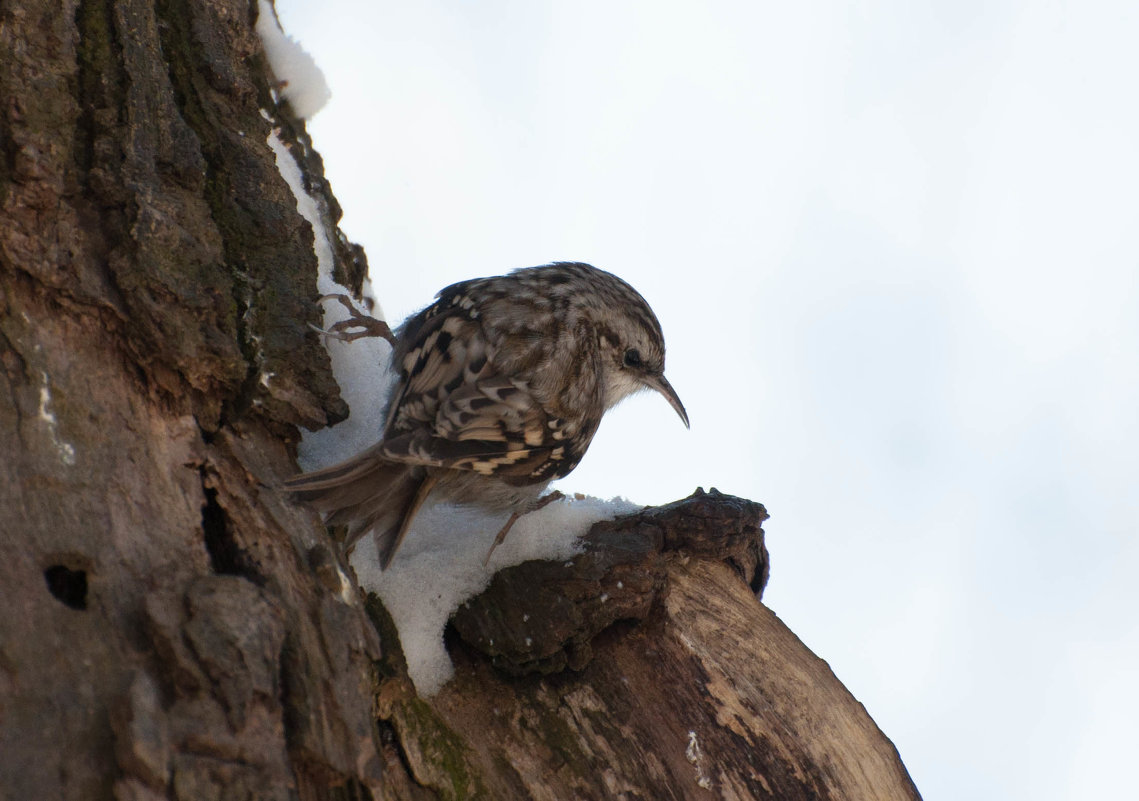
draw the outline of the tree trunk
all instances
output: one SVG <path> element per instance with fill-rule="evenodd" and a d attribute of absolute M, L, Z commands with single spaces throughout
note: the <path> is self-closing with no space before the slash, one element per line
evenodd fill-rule
<path fill-rule="evenodd" d="M 347 414 L 312 324 L 319 322 L 312 235 L 265 142 L 274 125 L 296 155 L 332 229 L 339 214 L 300 125 L 275 107 L 262 48 L 252 29 L 257 5 L 236 0 L 0 1 L 0 454 L 0 727 L 0 798 L 153 799 L 250 798 L 918 798 L 891 744 L 827 669 L 758 600 L 750 583 L 763 583 L 762 507 L 709 494 L 594 531 L 573 583 L 550 583 L 535 564 L 506 573 L 455 622 L 456 678 L 434 699 L 418 699 L 399 666 L 399 642 L 377 601 L 343 589 L 325 530 L 274 488 L 292 472 L 297 428 L 334 424 Z M 519 605 L 543 598 L 532 610 L 553 644 L 543 652 L 502 649 Z M 335 235 L 338 278 L 358 287 L 365 263 L 357 250 Z"/>

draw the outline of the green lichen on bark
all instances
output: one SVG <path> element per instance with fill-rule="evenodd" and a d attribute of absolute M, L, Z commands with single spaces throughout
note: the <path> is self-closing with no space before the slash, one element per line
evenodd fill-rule
<path fill-rule="evenodd" d="M 393 706 L 393 724 L 400 737 L 405 754 L 413 749 L 420 755 L 420 759 L 409 759 L 416 774 L 416 780 L 440 794 L 440 798 L 450 801 L 489 797 L 478 773 L 468 758 L 470 750 L 460 736 L 450 729 L 425 701 L 414 696 Z"/>
<path fill-rule="evenodd" d="M 383 655 L 377 665 L 377 698 L 381 699 L 377 713 L 396 733 L 399 746 L 412 777 L 416 782 L 438 793 L 440 798 L 456 800 L 488 797 L 479 773 L 471 760 L 469 747 L 432 709 L 428 703 L 417 696 L 407 674 L 406 662 L 394 622 L 376 594 L 368 593 L 364 608 L 380 636 Z"/>

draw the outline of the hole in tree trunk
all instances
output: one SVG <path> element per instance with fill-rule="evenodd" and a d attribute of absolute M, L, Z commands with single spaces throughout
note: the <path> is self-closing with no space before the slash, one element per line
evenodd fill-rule
<path fill-rule="evenodd" d="M 203 487 L 205 500 L 202 507 L 202 528 L 204 543 L 209 555 L 212 569 L 218 574 L 242 576 L 260 586 L 264 586 L 265 579 L 247 554 L 240 546 L 234 536 L 228 516 L 217 500 L 218 490 L 208 487 Z"/>
<path fill-rule="evenodd" d="M 57 564 L 45 569 L 44 575 L 48 588 L 52 595 L 68 607 L 78 610 L 85 610 L 87 606 L 87 595 L 88 587 L 86 570 L 72 570 L 63 565 Z"/>

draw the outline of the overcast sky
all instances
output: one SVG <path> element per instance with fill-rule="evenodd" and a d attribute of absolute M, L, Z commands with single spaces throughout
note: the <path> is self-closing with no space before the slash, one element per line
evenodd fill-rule
<path fill-rule="evenodd" d="M 448 282 L 556 260 L 583 260 L 619 274 L 640 290 L 661 318 L 668 346 L 668 375 L 689 409 L 691 432 L 657 395 L 637 396 L 608 416 L 584 462 L 559 488 L 659 504 L 710 486 L 766 503 L 773 574 L 765 601 L 840 677 L 895 743 L 926 801 L 945 799 L 1081 799 L 1118 796 L 1131 786 L 1139 699 L 1139 97 L 1139 11 L 1126 2 L 728 3 L 370 2 L 278 0 L 283 26 L 315 56 L 333 91 L 332 101 L 308 126 L 345 213 L 342 228 L 366 249 L 377 296 L 393 322 L 423 306 Z"/>

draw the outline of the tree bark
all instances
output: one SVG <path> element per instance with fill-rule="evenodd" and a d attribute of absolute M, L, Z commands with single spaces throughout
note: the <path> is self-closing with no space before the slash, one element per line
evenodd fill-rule
<path fill-rule="evenodd" d="M 585 552 L 559 580 L 541 563 L 505 571 L 456 621 L 449 639 L 458 676 L 434 699 L 417 698 L 400 665 L 400 644 L 380 605 L 343 582 L 333 544 L 312 514 L 288 502 L 275 486 L 293 472 L 297 428 L 334 424 L 348 414 L 311 323 L 319 323 L 312 235 L 265 142 L 274 125 L 302 166 L 313 194 L 322 198 L 342 284 L 359 287 L 364 257 L 334 229 L 339 213 L 302 126 L 274 105 L 271 77 L 252 27 L 257 5 L 233 0 L 2 0 L 0 15 L 0 545 L 0 799 L 304 798 L 918 798 L 893 747 L 829 671 L 757 599 L 766 571 L 759 506 L 710 493 L 594 529 Z M 517 619 L 525 608 L 535 636 L 522 637 Z"/>
<path fill-rule="evenodd" d="M 327 538 L 269 487 L 293 470 L 288 450 L 298 424 L 320 426 L 345 416 L 324 352 L 306 326 L 318 321 L 311 236 L 265 142 L 271 126 L 258 109 L 273 107 L 250 6 L 243 2 L 85 2 L 6 2 L 0 9 L 0 77 L 3 227 L 0 231 L 0 352 L 5 372 L 0 404 L 0 522 L 7 557 L 0 566 L 0 781 L 7 798 L 288 798 L 292 789 L 379 786 L 371 698 L 371 660 L 379 651 L 361 605 L 347 606 L 317 580 L 302 555 Z"/>

